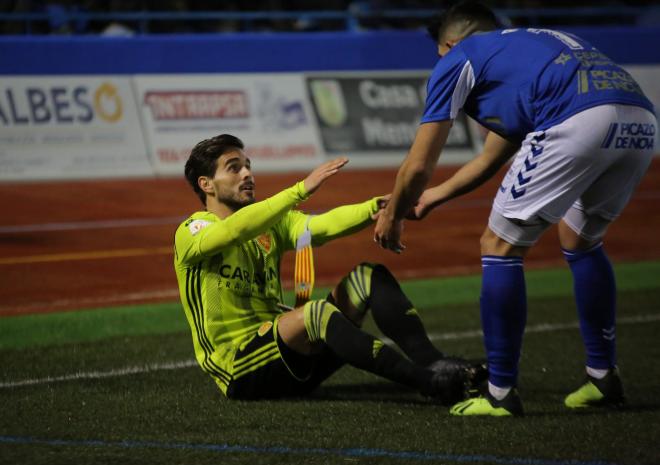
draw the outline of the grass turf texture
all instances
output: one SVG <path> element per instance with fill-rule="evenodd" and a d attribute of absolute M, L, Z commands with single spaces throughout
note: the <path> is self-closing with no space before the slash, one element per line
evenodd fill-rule
<path fill-rule="evenodd" d="M 93 380 L 88 379 L 0 389 L 0 463 L 269 463 L 485 463 L 516 464 L 585 463 L 660 464 L 660 352 L 658 319 L 652 318 L 646 323 L 620 324 L 618 331 L 620 365 L 629 401 L 628 409 L 576 413 L 563 408 L 562 397 L 580 383 L 583 371 L 583 352 L 577 328 L 527 333 L 524 343 L 520 385 L 527 416 L 521 419 L 451 418 L 446 409 L 429 403 L 411 391 L 349 367 L 341 370 L 308 399 L 234 403 L 223 399 L 211 380 L 196 367 Z M 0 322 L 0 383 L 11 381 L 193 359 L 191 339 L 181 309 L 174 304 L 4 318 Z M 479 357 L 483 352 L 480 337 L 470 336 L 442 340 L 442 334 L 478 329 L 479 277 L 406 282 L 403 287 L 419 308 L 428 329 L 445 352 Z M 568 271 L 562 270 L 528 272 L 529 316 L 527 328 L 576 322 Z M 626 322 L 637 316 L 660 316 L 660 262 L 617 265 L 620 319 Z"/>

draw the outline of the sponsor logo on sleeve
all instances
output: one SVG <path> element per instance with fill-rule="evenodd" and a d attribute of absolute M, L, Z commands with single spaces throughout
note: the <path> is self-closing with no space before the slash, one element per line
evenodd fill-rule
<path fill-rule="evenodd" d="M 199 220 L 194 220 L 187 225 L 188 228 L 193 236 L 197 234 L 204 228 L 210 224 L 210 222 L 205 220 L 197 219 Z"/>

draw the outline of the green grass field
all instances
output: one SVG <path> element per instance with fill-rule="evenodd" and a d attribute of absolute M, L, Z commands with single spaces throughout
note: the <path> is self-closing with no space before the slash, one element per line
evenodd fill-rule
<path fill-rule="evenodd" d="M 178 303 L 127 307 L 0 319 L 0 464 L 90 464 L 141 463 L 242 464 L 441 463 L 558 465 L 631 464 L 660 464 L 660 261 L 616 266 L 619 288 L 619 363 L 629 402 L 625 409 L 572 412 L 563 407 L 562 398 L 583 380 L 583 357 L 568 270 L 528 272 L 529 316 L 521 363 L 520 389 L 527 415 L 521 419 L 452 418 L 445 409 L 404 388 L 346 366 L 308 398 L 277 401 L 243 402 L 224 400 L 209 377 L 194 365 L 190 333 Z M 479 276 L 407 282 L 403 286 L 417 306 L 434 341 L 444 352 L 472 357 L 483 356 L 478 313 Z"/>

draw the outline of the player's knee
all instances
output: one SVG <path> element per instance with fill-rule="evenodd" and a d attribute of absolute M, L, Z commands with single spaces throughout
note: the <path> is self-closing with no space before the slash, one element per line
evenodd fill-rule
<path fill-rule="evenodd" d="M 384 276 L 392 276 L 392 274 L 388 268 L 385 265 L 377 263 L 375 264 L 367 264 L 371 266 L 373 271 L 372 275 L 372 279 L 378 279 Z"/>
<path fill-rule="evenodd" d="M 504 256 L 524 256 L 528 248 L 524 246 L 515 245 L 498 236 L 494 231 L 487 227 L 480 239 L 481 255 Z"/>
<path fill-rule="evenodd" d="M 341 312 L 334 305 L 324 300 L 315 300 L 306 303 L 303 308 L 304 325 L 310 342 L 325 341 L 328 322 L 331 316 L 336 312 Z"/>
<path fill-rule="evenodd" d="M 563 250 L 578 250 L 582 241 L 578 233 L 571 228 L 563 219 L 558 226 L 558 233 L 559 237 L 560 245 Z"/>
<path fill-rule="evenodd" d="M 575 208 L 571 208 L 566 214 L 560 223 L 558 228 L 561 247 L 565 250 L 584 250 L 589 249 L 601 242 L 606 233 L 607 229 L 611 222 L 610 220 L 594 215 L 589 215 Z"/>
<path fill-rule="evenodd" d="M 399 288 L 399 284 L 396 278 L 386 266 L 381 264 L 376 264 L 371 266 L 373 266 L 373 270 L 371 278 L 371 291 L 370 295 L 373 295 L 374 289 L 386 287 L 388 288 L 395 287 Z"/>
<path fill-rule="evenodd" d="M 369 299 L 371 294 L 372 280 L 375 270 L 380 267 L 385 268 L 380 265 L 364 262 L 355 267 L 344 279 L 343 283 L 350 303 L 358 312 L 365 312 L 369 304 Z"/>
<path fill-rule="evenodd" d="M 490 228 L 486 228 L 480 238 L 480 243 L 481 255 L 502 255 L 495 252 L 502 250 L 502 239 L 497 236 Z"/>

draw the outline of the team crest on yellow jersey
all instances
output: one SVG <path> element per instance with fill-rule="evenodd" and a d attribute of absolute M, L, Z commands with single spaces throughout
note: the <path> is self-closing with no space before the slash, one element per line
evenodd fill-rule
<path fill-rule="evenodd" d="M 197 220 L 192 220 L 185 223 L 187 224 L 185 224 L 188 228 L 193 236 L 194 236 L 200 232 L 200 231 L 211 223 L 208 221 L 200 219 L 195 219 Z"/>
<path fill-rule="evenodd" d="M 262 324 L 258 330 L 258 337 L 262 337 L 269 332 L 268 331 L 272 328 L 273 324 L 273 323 L 269 321 Z"/>
<path fill-rule="evenodd" d="M 256 239 L 257 243 L 263 251 L 267 254 L 271 251 L 272 243 L 272 239 L 270 234 L 269 233 L 265 233 L 261 235 Z"/>

